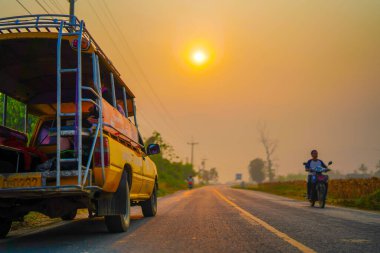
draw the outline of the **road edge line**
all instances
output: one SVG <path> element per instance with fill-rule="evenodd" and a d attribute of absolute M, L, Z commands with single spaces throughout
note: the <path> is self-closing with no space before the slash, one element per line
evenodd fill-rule
<path fill-rule="evenodd" d="M 226 202 L 246 216 L 246 218 L 248 218 L 254 221 L 260 225 L 280 238 L 287 242 L 301 251 L 301 252 L 306 253 L 315 253 L 317 252 L 312 249 L 292 238 L 286 234 L 278 230 L 264 221 L 253 215 L 240 207 L 232 201 L 230 200 L 217 190 L 214 190 L 214 193 Z"/>

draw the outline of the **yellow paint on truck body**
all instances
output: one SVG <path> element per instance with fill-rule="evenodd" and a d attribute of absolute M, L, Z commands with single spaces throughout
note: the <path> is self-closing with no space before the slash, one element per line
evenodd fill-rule
<path fill-rule="evenodd" d="M 104 136 L 109 139 L 108 140 L 110 151 L 110 160 L 111 162 L 110 167 L 105 169 L 106 177 L 104 184 L 102 184 L 102 169 L 98 167 L 94 168 L 95 184 L 103 188 L 104 191 L 109 192 L 115 192 L 119 184 L 123 170 L 129 167 L 132 172 L 132 183 L 130 192 L 131 196 L 131 199 L 138 198 L 144 199 L 149 198 L 153 190 L 154 184 L 156 178 L 157 172 L 156 166 L 148 156 L 141 150 L 130 147 L 121 143 L 113 138 Z"/>
<path fill-rule="evenodd" d="M 105 182 L 103 182 L 102 169 L 101 167 L 93 167 L 93 185 L 99 186 L 106 192 L 116 192 L 120 182 L 122 173 L 124 169 L 131 168 L 131 185 L 130 194 L 131 200 L 144 200 L 149 198 L 152 193 L 157 175 L 157 171 L 156 166 L 153 161 L 149 158 L 141 148 L 137 148 L 127 143 L 122 143 L 119 138 L 104 131 L 104 138 L 108 138 L 110 161 L 110 166 L 105 167 Z M 37 136 L 44 122 L 55 118 L 50 116 L 40 117 L 40 119 L 31 138 L 31 146 L 37 146 L 38 144 Z M 40 145 L 38 149 L 48 154 L 54 154 L 56 151 L 56 145 Z M 77 177 L 61 177 L 61 185 L 77 185 Z M 46 185 L 55 185 L 55 181 L 51 181 Z"/>
<path fill-rule="evenodd" d="M 105 169 L 106 179 L 103 185 L 102 172 L 101 167 L 95 167 L 94 172 L 95 184 L 103 188 L 104 191 L 109 192 L 115 192 L 119 184 L 123 170 L 128 167 L 131 168 L 132 174 L 132 180 L 130 193 L 132 199 L 137 198 L 148 199 L 152 192 L 157 173 L 157 170 L 155 165 L 147 155 L 141 150 L 136 149 L 123 144 L 114 138 L 105 135 L 104 138 L 108 138 L 110 153 L 110 166 Z"/>

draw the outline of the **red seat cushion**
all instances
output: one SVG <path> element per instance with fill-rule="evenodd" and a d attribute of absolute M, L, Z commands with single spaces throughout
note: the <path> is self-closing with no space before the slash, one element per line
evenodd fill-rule
<path fill-rule="evenodd" d="M 28 141 L 27 135 L 23 133 L 4 126 L 0 126 L 0 137 L 6 141 L 14 140 L 26 146 Z"/>

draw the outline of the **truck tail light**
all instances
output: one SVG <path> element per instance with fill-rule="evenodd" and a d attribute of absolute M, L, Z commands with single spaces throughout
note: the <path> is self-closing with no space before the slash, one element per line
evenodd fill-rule
<path fill-rule="evenodd" d="M 87 51 L 88 50 L 90 46 L 90 42 L 85 38 L 82 38 L 81 43 L 81 49 L 85 51 Z M 73 49 L 77 49 L 78 47 L 78 39 L 74 39 L 73 41 L 72 39 L 71 46 Z"/>
<path fill-rule="evenodd" d="M 100 138 L 98 137 L 95 148 L 94 157 L 94 163 L 95 167 L 100 167 L 102 166 L 101 159 L 101 153 Z M 107 137 L 105 137 L 103 138 L 104 156 L 104 165 L 105 167 L 109 167 L 110 163 L 110 155 L 109 142 Z"/>

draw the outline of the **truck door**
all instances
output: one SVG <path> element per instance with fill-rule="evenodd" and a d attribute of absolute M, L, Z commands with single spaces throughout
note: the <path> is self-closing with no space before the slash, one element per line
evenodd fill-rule
<path fill-rule="evenodd" d="M 136 198 L 138 194 L 140 194 L 143 182 L 142 176 L 143 174 L 143 160 L 141 154 L 136 151 L 137 150 L 126 149 L 123 154 L 124 158 L 123 160 L 128 162 L 132 167 L 132 173 L 133 171 L 132 178 L 132 185 L 130 193 L 131 195 L 135 195 Z"/>
<path fill-rule="evenodd" d="M 152 162 L 148 156 L 144 153 L 143 160 L 143 183 L 141 193 L 145 197 L 150 196 L 150 194 L 154 186 L 155 178 L 155 171 Z"/>

